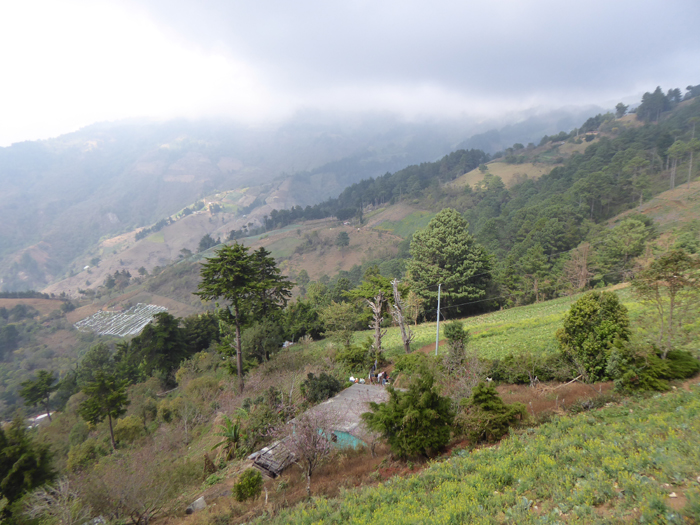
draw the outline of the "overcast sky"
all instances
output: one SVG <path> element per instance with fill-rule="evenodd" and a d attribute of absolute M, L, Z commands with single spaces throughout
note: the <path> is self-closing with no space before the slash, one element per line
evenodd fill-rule
<path fill-rule="evenodd" d="M 59 135 L 95 122 L 135 117 L 229 117 L 248 122 L 262 122 L 287 116 L 300 108 L 397 111 L 409 118 L 428 116 L 493 116 L 512 110 L 580 104 L 608 104 L 655 89 L 700 84 L 700 0 L 502 0 L 474 1 L 350 0 L 242 1 L 230 0 L 7 0 L 0 4 L 0 146 Z"/>

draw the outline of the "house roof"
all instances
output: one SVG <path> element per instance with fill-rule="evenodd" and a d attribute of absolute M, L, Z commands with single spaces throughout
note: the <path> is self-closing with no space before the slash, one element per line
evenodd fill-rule
<path fill-rule="evenodd" d="M 349 433 L 363 440 L 368 437 L 369 433 L 361 418 L 361 414 L 370 411 L 369 402 L 379 403 L 386 402 L 390 396 L 384 387 L 378 385 L 354 384 L 332 398 L 311 408 L 308 412 L 314 414 L 321 414 L 331 421 L 334 430 L 345 432 Z M 294 419 L 290 423 L 294 423 Z"/>

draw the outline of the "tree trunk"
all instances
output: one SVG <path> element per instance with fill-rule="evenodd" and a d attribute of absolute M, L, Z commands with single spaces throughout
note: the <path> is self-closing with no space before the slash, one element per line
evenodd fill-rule
<path fill-rule="evenodd" d="M 675 181 L 677 164 L 677 160 L 675 157 L 673 160 L 671 171 L 670 184 L 670 188 L 671 190 L 675 189 Z"/>
<path fill-rule="evenodd" d="M 310 487 L 311 479 L 311 475 L 309 471 L 307 469 L 306 474 L 306 482 L 307 480 L 306 488 L 307 496 L 310 497 L 311 495 Z"/>
<path fill-rule="evenodd" d="M 403 313 L 403 306 L 398 289 L 398 282 L 395 278 L 391 283 L 393 288 L 394 302 L 392 313 L 394 318 L 399 325 L 405 352 L 406 354 L 411 353 L 410 344 L 413 338 L 413 334 L 410 329 L 406 325 L 405 319 Z"/>
<path fill-rule="evenodd" d="M 242 359 L 242 351 L 241 338 L 240 321 L 239 308 L 237 303 L 234 307 L 235 314 L 236 336 L 236 349 L 237 367 L 237 371 L 239 386 L 239 393 L 242 393 L 244 389 L 244 384 L 242 368 L 243 368 Z"/>
<path fill-rule="evenodd" d="M 111 414 L 108 413 L 108 419 L 110 434 L 111 440 L 111 444 L 113 448 L 113 450 L 116 450 L 116 443 L 115 441 L 113 428 Z"/>
<path fill-rule="evenodd" d="M 49 398 L 47 397 L 45 402 L 44 405 L 46 412 L 48 418 L 51 423 L 52 420 L 50 412 Z"/>
<path fill-rule="evenodd" d="M 670 291 L 669 296 L 669 309 L 668 320 L 667 343 L 664 349 L 663 347 L 662 355 L 663 359 L 666 359 L 668 353 L 671 349 L 673 338 L 672 339 L 674 329 L 673 324 L 673 318 L 675 302 L 675 293 L 672 291 Z"/>
<path fill-rule="evenodd" d="M 689 163 L 688 176 L 687 186 L 689 190 L 690 185 L 692 168 L 693 162 L 693 151 L 691 148 L 690 155 Z"/>

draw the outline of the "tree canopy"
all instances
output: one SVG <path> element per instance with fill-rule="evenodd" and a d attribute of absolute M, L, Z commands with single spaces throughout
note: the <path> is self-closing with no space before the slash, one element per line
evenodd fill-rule
<path fill-rule="evenodd" d="M 58 387 L 57 379 L 53 371 L 40 370 L 35 379 L 26 381 L 22 383 L 22 387 L 19 393 L 25 400 L 26 404 L 30 406 L 36 406 L 40 404 L 44 407 L 47 416 L 51 421 L 50 408 L 50 399 L 51 393 L 55 391 Z"/>
<path fill-rule="evenodd" d="M 613 342 L 617 339 L 628 340 L 630 335 L 629 320 L 627 308 L 621 304 L 615 292 L 601 292 L 593 291 L 585 294 L 576 301 L 564 318 L 563 327 L 555 333 L 563 351 L 572 359 L 588 382 L 595 382 L 605 379 L 607 358 Z"/>
<path fill-rule="evenodd" d="M 468 230 L 468 224 L 458 211 L 450 208 L 444 208 L 431 220 L 426 229 L 417 231 L 413 236 L 411 243 L 411 252 L 413 259 L 407 263 L 407 270 L 416 293 L 425 299 L 431 308 L 437 301 L 438 284 L 442 284 L 442 296 L 445 306 L 460 307 L 461 311 L 467 310 L 460 304 L 485 297 L 487 284 L 490 282 L 491 260 L 485 249 L 476 242 Z"/>

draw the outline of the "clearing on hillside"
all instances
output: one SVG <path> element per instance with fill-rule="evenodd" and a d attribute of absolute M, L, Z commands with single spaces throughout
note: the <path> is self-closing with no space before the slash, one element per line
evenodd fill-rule
<path fill-rule="evenodd" d="M 543 175 L 548 174 L 555 166 L 544 164 L 534 164 L 530 163 L 516 164 L 509 164 L 502 162 L 489 162 L 487 172 L 502 179 L 506 187 L 510 187 L 527 178 L 532 179 L 537 179 Z M 449 184 L 456 187 L 462 187 L 468 185 L 474 186 L 484 178 L 484 174 L 477 168 L 456 179 Z"/>
<path fill-rule="evenodd" d="M 148 324 L 152 321 L 154 316 L 158 313 L 167 311 L 167 309 L 160 306 L 140 303 L 124 312 L 104 311 L 100 311 L 74 324 L 76 329 L 83 332 L 94 332 L 100 335 L 112 335 L 120 337 L 137 334 Z"/>

